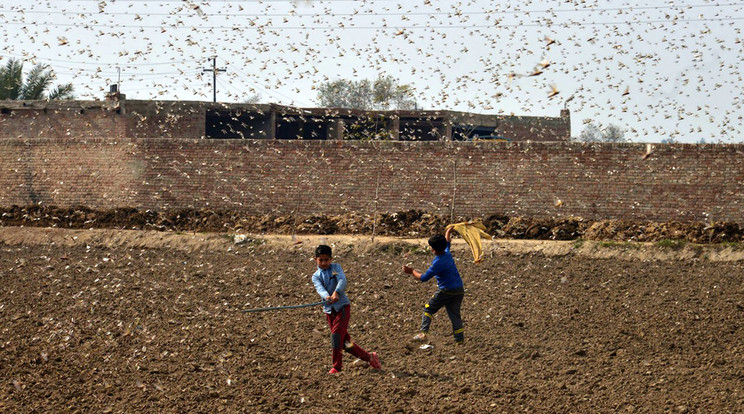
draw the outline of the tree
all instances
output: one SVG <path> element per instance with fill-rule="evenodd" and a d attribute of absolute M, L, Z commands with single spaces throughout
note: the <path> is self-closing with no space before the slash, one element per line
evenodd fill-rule
<path fill-rule="evenodd" d="M 339 80 L 331 82 L 326 82 L 320 85 L 318 89 L 318 100 L 321 107 L 332 107 L 370 110 L 372 105 L 372 100 L 371 87 L 368 80 L 357 81 Z"/>
<path fill-rule="evenodd" d="M 390 76 L 380 77 L 373 83 L 373 100 L 376 107 L 382 110 L 388 110 L 392 108 L 406 110 L 415 109 L 415 101 L 412 89 L 409 85 L 399 85 L 395 79 Z"/>
<path fill-rule="evenodd" d="M 604 129 L 603 133 L 603 137 L 605 142 L 626 142 L 625 136 L 625 130 L 614 124 L 610 124 Z"/>
<path fill-rule="evenodd" d="M 49 89 L 54 78 L 52 71 L 47 65 L 37 64 L 30 70 L 24 82 L 23 75 L 23 63 L 15 59 L 10 59 L 4 66 L 0 67 L 0 100 L 53 100 L 74 99 L 72 83 L 63 84 L 53 88 Z"/>
<path fill-rule="evenodd" d="M 414 109 L 415 103 L 412 88 L 408 85 L 400 85 L 397 80 L 390 76 L 380 76 L 374 81 L 364 80 L 356 81 L 343 79 L 322 83 L 318 89 L 318 99 L 320 107 L 333 107 L 366 110 L 387 110 L 392 109 L 405 110 Z"/>
<path fill-rule="evenodd" d="M 585 126 L 580 135 L 577 141 L 584 142 L 608 142 L 612 143 L 623 142 L 627 142 L 624 136 L 625 130 L 613 124 L 608 125 L 606 128 L 602 129 L 592 121 L 588 121 Z"/>
<path fill-rule="evenodd" d="M 255 93 L 251 95 L 244 99 L 243 103 L 250 104 L 259 104 L 262 98 L 260 94 L 259 93 Z"/>

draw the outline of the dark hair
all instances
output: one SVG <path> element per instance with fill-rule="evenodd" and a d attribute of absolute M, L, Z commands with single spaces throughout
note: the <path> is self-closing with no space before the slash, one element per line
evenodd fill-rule
<path fill-rule="evenodd" d="M 437 234 L 429 238 L 428 243 L 435 252 L 440 253 L 445 250 L 447 245 L 447 241 L 445 237 L 441 234 Z"/>
<path fill-rule="evenodd" d="M 332 258 L 332 250 L 330 246 L 326 245 L 319 245 L 315 250 L 315 256 L 316 258 L 320 256 L 321 255 L 327 255 Z"/>

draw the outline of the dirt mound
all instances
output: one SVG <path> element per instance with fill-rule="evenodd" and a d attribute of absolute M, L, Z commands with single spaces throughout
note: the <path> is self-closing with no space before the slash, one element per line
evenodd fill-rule
<path fill-rule="evenodd" d="M 554 240 L 572 240 L 582 238 L 583 231 L 587 224 L 583 219 L 574 217 L 562 219 L 533 219 L 522 217 L 516 217 L 510 219 L 500 230 L 492 229 L 497 234 L 503 233 L 507 238 L 523 239 Z"/>
<path fill-rule="evenodd" d="M 583 233 L 583 238 L 593 240 L 638 241 L 643 242 L 665 240 L 683 240 L 699 244 L 733 242 L 742 242 L 742 228 L 736 223 L 718 222 L 707 225 L 703 223 L 683 223 L 672 221 L 660 223 L 656 222 L 634 222 L 614 220 L 605 220 L 592 223 Z"/>
<path fill-rule="evenodd" d="M 0 210 L 0 226 L 26 226 L 72 228 L 105 228 L 194 232 L 242 232 L 284 234 L 314 234 L 323 235 L 338 234 L 422 237 L 442 232 L 451 221 L 449 217 L 418 210 L 413 210 L 375 215 L 355 213 L 340 215 L 285 216 L 279 215 L 249 215 L 236 211 L 197 209 L 178 209 L 162 211 L 140 210 L 133 208 L 120 208 L 109 210 L 94 210 L 83 206 L 68 208 L 35 205 L 23 207 L 14 206 Z M 482 219 L 490 235 L 499 238 L 546 240 L 595 240 L 648 242 L 666 240 L 677 240 L 703 244 L 744 241 L 744 231 L 738 223 L 724 222 L 707 223 L 655 222 L 639 222 L 616 220 L 589 220 L 579 217 L 551 218 L 510 217 L 502 215 L 492 215 Z M 471 217 L 455 217 L 454 222 L 475 219 Z"/>

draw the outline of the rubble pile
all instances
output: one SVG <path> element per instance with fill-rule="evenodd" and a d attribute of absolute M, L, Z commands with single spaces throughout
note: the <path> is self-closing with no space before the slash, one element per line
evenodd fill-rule
<path fill-rule="evenodd" d="M 485 218 L 469 217 L 449 217 L 418 210 L 411 210 L 393 213 L 365 214 L 356 212 L 340 215 L 314 215 L 302 216 L 280 215 L 247 215 L 243 212 L 202 209 L 178 209 L 162 211 L 140 210 L 133 208 L 118 208 L 110 210 L 95 210 L 82 206 L 67 208 L 34 205 L 25 207 L 15 206 L 0 209 L 0 226 L 24 226 L 70 228 L 108 228 L 192 232 L 238 232 L 288 234 L 335 234 L 396 236 L 403 237 L 427 237 L 432 234 L 443 233 L 447 223 L 480 219 L 494 238 L 553 240 L 575 240 L 579 239 L 617 241 L 650 242 L 664 240 L 681 240 L 702 244 L 744 241 L 744 233 L 739 223 L 723 222 L 705 223 L 659 222 L 616 220 L 590 220 L 579 217 L 549 218 L 511 217 L 496 214 Z"/>

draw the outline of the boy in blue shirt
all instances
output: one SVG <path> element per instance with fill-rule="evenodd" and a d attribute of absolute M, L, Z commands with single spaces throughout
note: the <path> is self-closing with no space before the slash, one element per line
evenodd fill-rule
<path fill-rule="evenodd" d="M 345 293 L 347 282 L 345 275 L 340 265 L 332 262 L 332 249 L 326 245 L 319 245 L 315 251 L 315 261 L 318 268 L 311 278 L 317 292 L 325 302 L 323 309 L 331 331 L 332 355 L 332 367 L 328 374 L 338 374 L 342 369 L 342 356 L 343 350 L 368 363 L 376 370 L 382 369 L 376 352 L 369 353 L 351 341 L 347 330 L 350 318 L 350 302 Z"/>
<path fill-rule="evenodd" d="M 445 307 L 452 324 L 454 340 L 458 344 L 462 344 L 464 340 L 464 326 L 460 314 L 461 306 L 464 294 L 464 285 L 450 252 L 450 245 L 452 228 L 448 228 L 444 236 L 440 235 L 433 236 L 427 241 L 436 255 L 428 270 L 422 274 L 411 266 L 403 265 L 403 272 L 412 275 L 423 283 L 434 277 L 437 281 L 437 290 L 425 306 L 419 334 L 414 336 L 414 340 L 422 341 L 426 340 L 433 316 L 440 308 Z"/>

